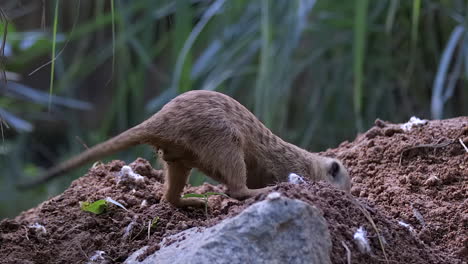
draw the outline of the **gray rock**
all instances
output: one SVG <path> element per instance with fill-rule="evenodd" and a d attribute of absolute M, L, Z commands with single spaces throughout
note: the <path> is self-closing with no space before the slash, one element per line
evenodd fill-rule
<path fill-rule="evenodd" d="M 137 262 L 137 258 L 147 247 L 141 249 L 131 255 L 125 262 L 126 264 L 147 263 L 166 263 L 170 264 L 187 263 L 199 264 L 212 263 L 306 263 L 331 263 L 329 255 L 331 247 L 330 236 L 326 222 L 320 210 L 315 207 L 298 200 L 294 200 L 280 196 L 278 193 L 273 193 L 268 196 L 267 200 L 256 203 L 246 209 L 237 216 L 223 221 L 217 225 L 206 229 L 194 228 L 186 230 L 163 241 L 161 249 L 148 257 L 142 262 Z M 181 240 L 168 245 L 167 241 L 176 241 Z M 179 238 L 186 236 L 184 240 Z"/>

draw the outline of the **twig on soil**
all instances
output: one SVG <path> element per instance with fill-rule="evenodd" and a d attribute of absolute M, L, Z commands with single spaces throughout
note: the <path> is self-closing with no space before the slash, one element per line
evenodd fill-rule
<path fill-rule="evenodd" d="M 25 226 L 22 227 L 26 230 L 24 231 L 26 231 L 25 236 L 27 240 L 30 240 L 28 235 L 29 229 Z"/>
<path fill-rule="evenodd" d="M 424 218 L 420 212 L 416 209 L 412 203 L 410 205 L 412 209 L 412 211 L 415 217 L 420 223 L 423 226 L 427 225 L 426 224 Z"/>
<path fill-rule="evenodd" d="M 351 264 L 351 252 L 349 248 L 344 241 L 341 241 L 342 246 L 345 248 L 346 252 L 346 254 L 347 264 Z"/>
<path fill-rule="evenodd" d="M 421 148 L 440 148 L 445 147 L 457 141 L 455 140 L 453 140 L 451 141 L 438 144 L 422 144 L 410 147 L 406 147 L 401 151 L 400 156 L 399 162 L 399 166 L 401 166 L 403 157 L 404 154 L 408 151 Z"/>
<path fill-rule="evenodd" d="M 62 235 L 60 238 L 60 239 L 64 239 L 67 235 L 73 231 L 78 228 L 80 228 L 84 225 L 79 224 L 81 225 L 77 225 L 67 230 L 68 231 L 63 234 Z"/>
<path fill-rule="evenodd" d="M 463 129 L 461 133 L 460 133 L 453 139 L 442 143 L 426 144 L 422 144 L 403 148 L 403 149 L 400 154 L 399 165 L 400 166 L 401 166 L 403 156 L 407 151 L 420 148 L 435 148 L 433 149 L 445 147 L 452 144 L 457 142 L 457 138 L 462 145 L 468 153 L 468 149 L 460 138 L 460 137 L 468 131 L 468 129 Z"/>
<path fill-rule="evenodd" d="M 147 236 L 149 241 L 150 237 L 150 233 L 151 227 L 151 220 L 149 220 L 148 223 L 148 233 L 147 231 L 148 235 L 149 236 Z"/>
<path fill-rule="evenodd" d="M 89 257 L 84 251 L 80 243 L 77 243 L 78 246 L 81 252 L 85 257 L 87 259 L 89 259 Z"/>
<path fill-rule="evenodd" d="M 395 260 L 388 260 L 377 258 L 375 259 L 382 262 L 385 261 L 396 263 L 401 263 L 399 264 L 403 263 Z"/>
<path fill-rule="evenodd" d="M 138 237 L 145 229 L 145 226 L 144 223 L 141 229 L 134 237 L 130 239 L 132 241 Z"/>
<path fill-rule="evenodd" d="M 463 147 L 468 154 L 468 148 L 464 143 L 460 137 L 459 140 L 460 143 Z"/>
<path fill-rule="evenodd" d="M 369 222 L 376 233 L 381 248 L 385 259 L 388 264 L 389 262 L 385 249 L 382 237 L 378 229 L 369 212 L 354 198 L 350 196 L 351 199 L 364 215 Z"/>

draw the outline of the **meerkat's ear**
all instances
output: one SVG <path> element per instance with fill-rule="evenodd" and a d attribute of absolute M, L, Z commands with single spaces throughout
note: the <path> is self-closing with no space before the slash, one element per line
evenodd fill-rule
<path fill-rule="evenodd" d="M 340 171 L 340 167 L 338 163 L 339 162 L 333 161 L 332 161 L 329 168 L 329 171 L 328 171 L 330 175 L 335 178 L 339 173 Z"/>

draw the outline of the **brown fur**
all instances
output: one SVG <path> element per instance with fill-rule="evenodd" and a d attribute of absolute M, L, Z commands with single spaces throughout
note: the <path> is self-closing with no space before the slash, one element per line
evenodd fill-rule
<path fill-rule="evenodd" d="M 40 183 L 74 168 L 132 146 L 145 143 L 151 145 L 160 150 L 160 156 L 164 162 L 166 181 L 165 199 L 175 206 L 200 205 L 200 201 L 193 199 L 181 199 L 180 197 L 192 168 L 197 168 L 215 180 L 226 185 L 231 196 L 240 199 L 255 195 L 263 191 L 267 185 L 286 180 L 291 172 L 317 180 L 326 180 L 349 192 L 350 182 L 347 171 L 338 160 L 320 156 L 306 151 L 277 137 L 266 127 L 246 108 L 229 96 L 216 92 L 198 90 L 184 93 L 173 99 L 158 112 L 142 123 L 105 142 L 99 144 L 77 156 L 53 168 L 35 182 Z"/>

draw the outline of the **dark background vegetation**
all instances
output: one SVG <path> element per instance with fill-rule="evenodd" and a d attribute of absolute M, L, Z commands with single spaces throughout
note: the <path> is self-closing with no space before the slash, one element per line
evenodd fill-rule
<path fill-rule="evenodd" d="M 14 215 L 62 191 L 71 181 L 86 172 L 84 167 L 46 185 L 20 192 L 13 188 L 16 182 L 36 176 L 39 171 L 59 162 L 144 120 L 177 94 L 194 89 L 216 90 L 231 95 L 247 107 L 279 136 L 311 151 L 320 151 L 355 137 L 359 132 L 369 128 L 376 118 L 397 122 L 405 122 L 413 115 L 423 118 L 446 118 L 468 114 L 468 32 L 468 8 L 465 0 L 381 0 L 377 1 L 361 0 L 350 1 L 310 0 L 113 0 L 33 1 L 1 0 L 2 66 L 5 72 L 0 83 L 0 115 L 2 119 L 2 138 L 0 149 L 0 218 Z M 142 146 L 112 157 L 130 162 L 139 156 L 149 159 L 156 165 L 152 148 Z M 199 175 L 190 180 L 196 185 L 205 179 Z"/>

